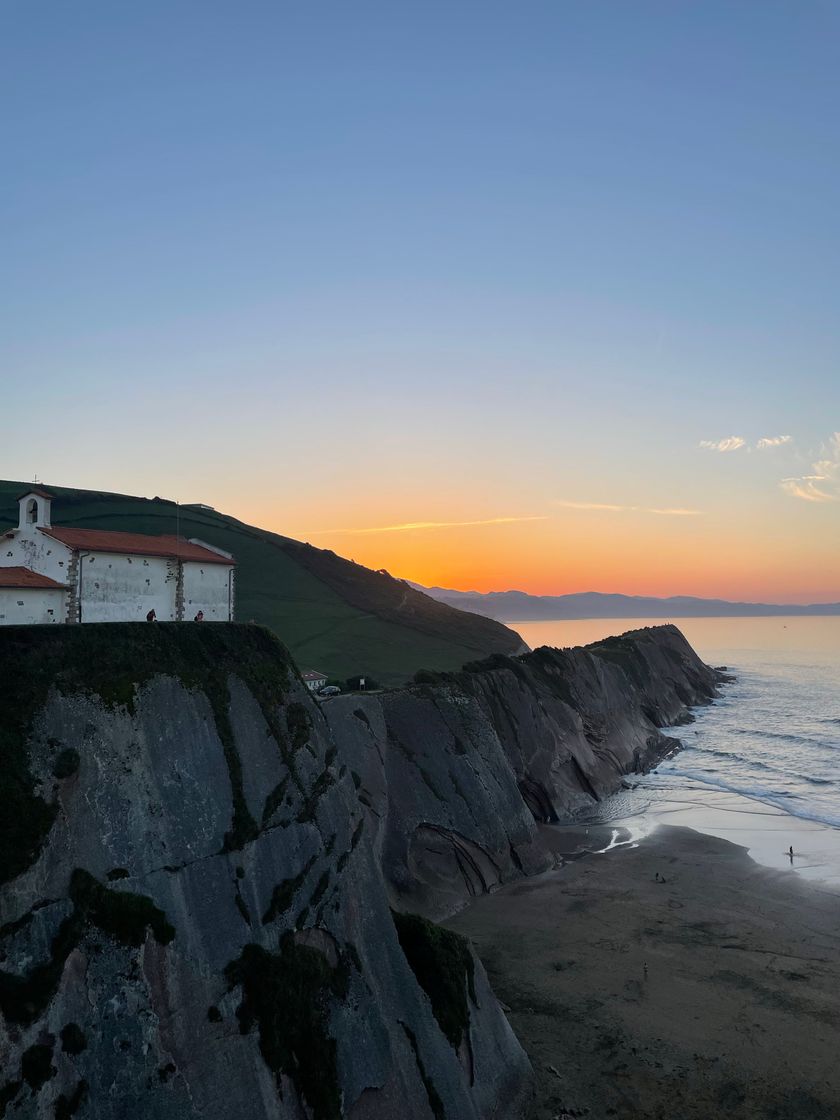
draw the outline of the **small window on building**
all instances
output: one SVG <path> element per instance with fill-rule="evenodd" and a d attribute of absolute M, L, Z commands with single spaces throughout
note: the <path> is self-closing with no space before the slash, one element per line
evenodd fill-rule
<path fill-rule="evenodd" d="M 17 600 L 17 605 L 21 607 L 24 606 L 24 601 L 19 600 L 18 602 Z"/>

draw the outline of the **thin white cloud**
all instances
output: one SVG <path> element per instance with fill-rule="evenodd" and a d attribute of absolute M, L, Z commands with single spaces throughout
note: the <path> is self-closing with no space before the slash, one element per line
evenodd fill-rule
<path fill-rule="evenodd" d="M 717 441 L 703 440 L 699 441 L 699 447 L 705 450 L 720 452 L 728 452 L 740 450 L 746 445 L 746 441 L 743 437 L 737 436 L 730 436 Z"/>
<path fill-rule="evenodd" d="M 547 514 L 537 516 L 499 517 L 489 519 L 443 522 L 424 521 L 404 523 L 387 526 L 356 528 L 340 528 L 317 531 L 314 535 L 335 534 L 362 535 L 367 534 L 431 530 L 451 528 L 484 526 L 548 520 Z"/>
<path fill-rule="evenodd" d="M 812 464 L 812 474 L 783 479 L 780 484 L 783 491 L 793 497 L 814 503 L 826 503 L 840 501 L 840 431 L 834 433 L 822 450 L 823 457 Z"/>
<path fill-rule="evenodd" d="M 791 443 L 793 438 L 789 435 L 780 435 L 782 436 L 760 438 L 757 442 L 755 446 L 757 450 L 762 450 L 769 449 Z"/>
<path fill-rule="evenodd" d="M 644 507 L 639 506 L 602 503 L 583 502 L 568 500 L 557 500 L 554 504 L 563 508 L 586 510 L 614 512 L 635 512 L 663 516 L 700 516 L 703 512 L 695 509 Z"/>

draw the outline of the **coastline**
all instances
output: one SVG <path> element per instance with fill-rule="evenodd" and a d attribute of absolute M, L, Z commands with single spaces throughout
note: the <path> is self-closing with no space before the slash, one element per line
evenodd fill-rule
<path fill-rule="evenodd" d="M 840 892 L 790 873 L 759 866 L 740 845 L 686 828 L 660 824 L 647 838 L 594 855 L 581 855 L 587 834 L 541 829 L 564 867 L 511 885 L 482 898 L 444 924 L 471 938 L 536 1073 L 537 1093 L 531 1120 L 552 1120 L 585 1115 L 623 1120 L 676 1115 L 692 1120 L 722 1115 L 738 1120 L 821 1120 L 836 1116 L 840 1107 L 840 1072 L 835 1059 L 840 1016 Z"/>
<path fill-rule="evenodd" d="M 840 889 L 840 828 L 792 815 L 757 798 L 687 783 L 679 793 L 658 783 L 656 772 L 636 777 L 625 789 L 605 799 L 589 814 L 569 823 L 541 827 L 541 841 L 561 860 L 578 858 L 583 853 L 598 854 L 607 848 L 645 842 L 661 827 L 669 825 L 686 828 L 731 842 L 745 849 L 757 864 Z M 793 859 L 788 855 L 791 845 L 794 849 Z"/>

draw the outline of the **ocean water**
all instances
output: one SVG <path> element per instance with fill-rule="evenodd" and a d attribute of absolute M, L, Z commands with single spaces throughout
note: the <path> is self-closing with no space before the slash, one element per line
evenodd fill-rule
<path fill-rule="evenodd" d="M 590 820 L 626 829 L 634 839 L 661 822 L 687 825 L 744 844 L 761 863 L 840 883 L 840 617 L 827 618 L 672 619 L 707 663 L 726 667 L 736 676 L 713 705 L 695 709 L 696 722 L 666 731 L 683 742 L 683 749 L 622 792 L 602 804 Z M 663 620 L 619 619 L 512 624 L 530 645 L 578 645 Z M 794 860 L 786 854 L 793 844 Z"/>

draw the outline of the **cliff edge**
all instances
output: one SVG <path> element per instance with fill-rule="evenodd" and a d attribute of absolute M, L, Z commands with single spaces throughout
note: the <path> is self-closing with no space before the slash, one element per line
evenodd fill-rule
<path fill-rule="evenodd" d="M 584 650 L 535 652 L 522 658 L 500 658 L 377 696 L 344 696 L 320 706 L 311 699 L 286 651 L 267 631 L 250 625 L 121 625 L 4 629 L 0 640 L 0 1116 L 161 1120 L 266 1118 L 454 1120 L 518 1116 L 529 1091 L 529 1065 L 466 942 L 429 922 L 507 880 L 551 865 L 535 838 L 536 819 L 555 819 L 615 787 L 627 771 L 650 764 L 675 745 L 657 730 L 714 694 L 716 679 L 672 626 L 641 632 Z"/>

